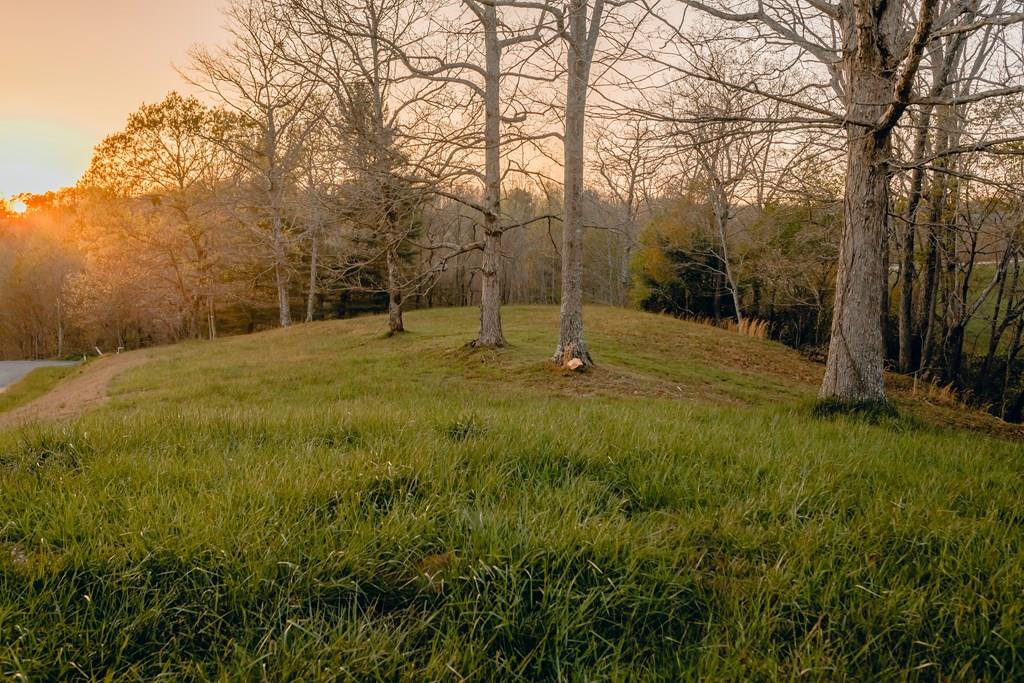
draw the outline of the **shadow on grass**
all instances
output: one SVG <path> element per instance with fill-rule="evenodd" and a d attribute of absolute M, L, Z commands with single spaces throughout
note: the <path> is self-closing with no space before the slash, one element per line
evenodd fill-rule
<path fill-rule="evenodd" d="M 833 398 L 814 400 L 809 407 L 809 411 L 812 417 L 821 420 L 834 420 L 838 418 L 850 419 L 876 426 L 881 426 L 893 431 L 907 431 L 924 429 L 925 425 L 918 418 L 905 414 L 901 414 L 893 403 L 887 401 L 869 400 L 848 402 Z"/>

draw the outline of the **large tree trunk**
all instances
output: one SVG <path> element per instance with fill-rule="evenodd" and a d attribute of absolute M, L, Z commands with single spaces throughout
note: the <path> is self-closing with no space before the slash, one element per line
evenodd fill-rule
<path fill-rule="evenodd" d="M 910 43 L 905 45 L 904 4 L 895 2 L 846 0 L 840 7 L 844 45 L 843 62 L 847 116 L 847 172 L 844 203 L 844 232 L 840 249 L 833 320 L 826 369 L 819 396 L 847 403 L 886 400 L 884 381 L 885 346 L 882 327 L 883 287 L 888 278 L 885 265 L 886 227 L 888 212 L 888 161 L 892 131 L 908 104 L 913 81 L 929 37 L 937 0 L 921 0 L 921 12 Z"/>
<path fill-rule="evenodd" d="M 888 207 L 888 161 L 892 131 L 909 101 L 910 89 L 929 34 L 936 0 L 922 0 L 917 29 L 910 45 L 903 44 L 904 27 L 901 3 L 847 1 L 842 6 L 844 42 L 843 69 L 846 76 L 847 132 L 847 170 L 844 204 L 844 230 L 839 256 L 834 312 L 825 374 L 819 397 L 847 403 L 885 400 L 884 369 L 885 347 L 882 327 L 883 291 L 888 295 L 885 256 Z M 904 60 L 904 74 L 897 67 Z"/>
<path fill-rule="evenodd" d="M 481 268 L 480 328 L 478 337 L 473 345 L 479 347 L 501 347 L 505 345 L 501 316 L 501 290 L 499 273 L 501 232 L 496 230 L 489 230 L 485 228 L 484 245 Z"/>
<path fill-rule="evenodd" d="M 501 317 L 501 298 L 500 255 L 502 232 L 499 225 L 501 194 L 501 117 L 500 100 L 501 48 L 497 31 L 498 23 L 496 6 L 489 4 L 483 7 L 486 52 L 485 103 L 485 161 L 484 238 L 481 270 L 480 331 L 473 345 L 481 347 L 500 347 L 505 345 Z"/>
<path fill-rule="evenodd" d="M 562 256 L 560 323 L 559 341 L 553 359 L 557 364 L 564 365 L 577 358 L 586 366 L 593 364 L 584 337 L 582 309 L 583 280 L 582 267 L 582 252 L 583 230 L 580 202 L 583 182 L 583 137 L 584 133 L 585 83 L 582 87 L 578 84 L 580 65 L 572 66 L 576 60 L 570 55 L 570 69 L 565 129 L 564 156 L 564 208 Z"/>
<path fill-rule="evenodd" d="M 560 322 L 559 342 L 553 357 L 554 362 L 564 366 L 575 360 L 581 361 L 583 368 L 592 366 L 593 362 L 584 339 L 582 301 L 583 295 L 582 248 L 584 230 L 581 207 L 583 188 L 585 119 L 590 67 L 597 33 L 594 29 L 600 25 L 602 8 L 599 0 L 595 4 L 588 33 L 587 0 L 570 0 L 568 10 L 568 28 L 570 39 L 567 54 L 567 75 L 564 136 L 564 204 Z"/>
<path fill-rule="evenodd" d="M 879 140 L 873 131 L 857 126 L 849 126 L 848 138 L 847 171 L 844 207 L 845 224 L 839 257 L 834 313 L 825 375 L 820 393 L 821 398 L 834 398 L 844 402 L 885 401 L 883 370 L 884 345 L 880 323 L 882 308 L 882 289 L 879 285 L 885 276 L 882 251 L 884 226 L 888 204 L 886 164 L 889 144 Z"/>

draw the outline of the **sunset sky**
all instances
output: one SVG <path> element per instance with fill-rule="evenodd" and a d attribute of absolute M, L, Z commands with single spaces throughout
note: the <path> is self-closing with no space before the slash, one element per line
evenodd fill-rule
<path fill-rule="evenodd" d="M 0 198 L 21 192 L 43 192 L 73 184 L 87 167 L 93 147 L 106 135 L 121 128 L 130 112 L 143 103 L 160 100 L 169 89 L 189 91 L 173 67 L 186 65 L 188 48 L 196 43 L 219 43 L 223 37 L 219 0 L 0 0 L 4 10 L 0 14 Z"/>

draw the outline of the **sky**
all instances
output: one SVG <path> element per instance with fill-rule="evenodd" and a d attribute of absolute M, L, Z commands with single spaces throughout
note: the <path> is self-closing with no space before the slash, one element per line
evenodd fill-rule
<path fill-rule="evenodd" d="M 218 0 L 0 0 L 0 198 L 23 192 L 40 193 L 75 184 L 88 165 L 92 150 L 105 136 L 122 128 L 129 114 L 145 102 L 158 102 L 169 90 L 190 91 L 173 67 L 187 67 L 187 50 L 196 43 L 215 44 L 225 40 Z"/>

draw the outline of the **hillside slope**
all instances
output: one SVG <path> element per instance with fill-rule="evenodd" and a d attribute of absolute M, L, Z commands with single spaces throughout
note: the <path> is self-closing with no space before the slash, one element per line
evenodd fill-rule
<path fill-rule="evenodd" d="M 153 350 L 150 361 L 113 380 L 110 402 L 69 425 L 38 425 L 0 434 L 0 669 L 38 680 L 77 677 L 310 680 L 473 680 L 1008 679 L 1024 676 L 1024 447 L 1009 440 L 939 426 L 954 417 L 988 429 L 993 423 L 950 408 L 902 398 L 905 416 L 874 425 L 854 419 L 816 420 L 809 409 L 821 368 L 778 345 L 659 316 L 603 308 L 588 309 L 588 339 L 600 367 L 587 375 L 562 374 L 544 362 L 553 347 L 557 309 L 529 307 L 506 310 L 507 350 L 470 351 L 476 312 L 470 309 L 411 312 L 406 336 L 385 339 L 380 317 L 321 323 L 249 336 Z"/>

